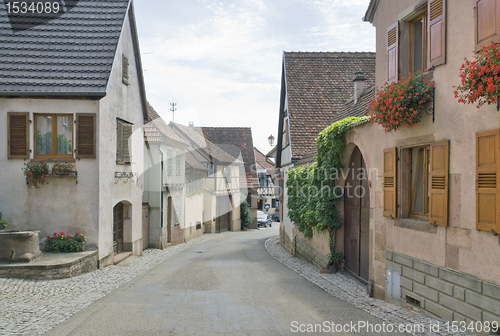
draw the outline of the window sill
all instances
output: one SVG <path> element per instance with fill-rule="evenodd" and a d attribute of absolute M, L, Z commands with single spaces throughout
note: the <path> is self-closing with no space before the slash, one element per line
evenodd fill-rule
<path fill-rule="evenodd" d="M 59 162 L 76 162 L 76 159 L 72 158 L 66 158 L 63 157 L 59 158 L 38 158 L 30 159 L 29 162 L 37 162 L 35 161 L 42 162 L 46 162 L 50 163 Z"/>
<path fill-rule="evenodd" d="M 426 221 L 417 219 L 407 218 L 397 218 L 394 222 L 394 226 L 395 226 L 412 230 L 434 234 L 438 233 L 437 232 L 437 227 L 433 226 Z"/>

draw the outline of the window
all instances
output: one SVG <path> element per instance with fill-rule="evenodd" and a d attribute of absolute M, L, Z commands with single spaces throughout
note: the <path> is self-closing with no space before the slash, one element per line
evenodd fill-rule
<path fill-rule="evenodd" d="M 173 164 L 172 151 L 171 149 L 167 149 L 167 176 L 172 176 L 173 174 Z"/>
<path fill-rule="evenodd" d="M 178 150 L 176 150 L 176 176 L 181 176 L 181 158 L 180 151 Z"/>
<path fill-rule="evenodd" d="M 427 52 L 427 13 L 426 13 L 417 17 L 417 18 L 410 22 L 410 68 L 412 72 L 421 71 L 426 70 Z"/>
<path fill-rule="evenodd" d="M 215 168 L 213 164 L 211 163 L 209 163 L 208 166 L 208 177 L 213 177 L 215 173 Z"/>
<path fill-rule="evenodd" d="M 399 159 L 397 148 L 391 148 L 384 150 L 384 162 L 383 215 L 387 217 L 396 218 L 396 215 L 425 220 L 434 225 L 447 226 L 448 218 L 448 191 L 449 157 L 449 141 L 445 140 L 432 143 L 428 145 L 401 149 Z M 401 168 L 401 174 L 397 173 Z M 402 189 L 398 191 L 398 185 Z"/>
<path fill-rule="evenodd" d="M 247 207 L 251 207 L 252 203 L 252 198 L 250 193 L 248 193 L 247 196 Z"/>
<path fill-rule="evenodd" d="M 271 207 L 274 208 L 279 208 L 279 201 L 278 199 L 274 199 L 274 197 L 271 201 Z"/>
<path fill-rule="evenodd" d="M 227 183 L 231 183 L 231 180 L 232 176 L 231 171 L 232 167 L 231 166 L 227 166 L 225 169 L 226 181 Z"/>
<path fill-rule="evenodd" d="M 411 175 L 410 184 L 409 200 L 410 208 L 410 217 L 423 219 L 427 219 L 426 214 L 428 217 L 429 199 L 429 147 L 416 147 L 410 149 L 410 177 Z"/>
<path fill-rule="evenodd" d="M 116 162 L 122 164 L 131 163 L 130 138 L 132 134 L 132 124 L 129 123 L 120 119 L 117 119 L 117 147 Z"/>
<path fill-rule="evenodd" d="M 288 117 L 286 117 L 284 118 L 283 133 L 283 146 L 287 146 L 289 143 L 289 132 L 288 121 Z"/>
<path fill-rule="evenodd" d="M 446 41 L 445 12 L 446 4 L 446 0 L 429 0 L 421 6 L 421 2 L 417 3 L 414 8 L 409 9 L 411 13 L 400 21 L 395 23 L 388 27 L 386 41 L 386 77 L 389 82 L 397 81 L 401 75 L 405 77 L 408 73 L 421 70 L 445 63 Z"/>
<path fill-rule="evenodd" d="M 259 186 L 262 187 L 268 187 L 268 180 L 267 176 L 259 176 Z"/>
<path fill-rule="evenodd" d="M 8 159 L 26 159 L 30 157 L 29 140 L 29 113 L 25 112 L 8 112 L 7 117 Z"/>
<path fill-rule="evenodd" d="M 34 114 L 35 123 L 34 128 L 36 133 L 35 140 L 35 158 L 73 158 L 73 136 L 72 115 L 48 114 Z M 71 123 L 66 122 L 66 127 L 63 123 L 65 117 Z"/>
<path fill-rule="evenodd" d="M 127 85 L 129 85 L 129 65 L 128 58 L 124 55 L 122 55 L 122 82 Z"/>
<path fill-rule="evenodd" d="M 474 0 L 476 14 L 475 19 L 475 50 L 478 51 L 491 43 L 496 43 L 500 42 L 500 28 L 497 23 L 500 21 L 500 3 L 496 0 Z"/>

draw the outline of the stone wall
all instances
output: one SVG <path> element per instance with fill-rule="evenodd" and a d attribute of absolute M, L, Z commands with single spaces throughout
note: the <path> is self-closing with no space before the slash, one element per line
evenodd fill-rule
<path fill-rule="evenodd" d="M 322 268 L 327 268 L 328 262 L 328 256 L 324 255 L 314 248 L 313 248 L 309 242 L 296 236 L 295 239 L 295 254 L 305 260 L 318 266 Z"/>
<path fill-rule="evenodd" d="M 176 245 L 181 244 L 185 242 L 184 235 L 184 229 L 182 229 L 180 225 L 176 225 L 172 227 L 171 232 L 171 243 L 172 245 Z"/>
<path fill-rule="evenodd" d="M 279 232 L 279 242 L 290 254 L 295 255 L 295 244 L 293 240 L 289 236 L 286 231 L 284 226 L 280 223 Z"/>
<path fill-rule="evenodd" d="M 491 321 L 496 321 L 500 323 L 500 285 L 489 283 L 477 277 L 450 269 L 445 267 L 441 267 L 388 250 L 386 250 L 386 264 L 387 284 L 386 293 L 390 301 L 396 301 L 403 305 L 410 304 L 419 308 L 430 315 L 444 321 Z M 391 288 L 391 283 L 400 283 L 399 288 Z M 400 293 L 399 298 L 393 296 Z"/>

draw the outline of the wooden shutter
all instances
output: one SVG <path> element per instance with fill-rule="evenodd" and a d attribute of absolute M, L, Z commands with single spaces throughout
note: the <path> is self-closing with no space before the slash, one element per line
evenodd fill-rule
<path fill-rule="evenodd" d="M 284 120 L 284 126 L 283 124 L 284 130 L 284 137 L 285 137 L 283 142 L 285 147 L 286 146 L 289 144 L 289 134 L 288 121 L 288 117 L 285 117 Z"/>
<path fill-rule="evenodd" d="M 476 11 L 475 16 L 475 50 L 477 51 L 493 42 L 497 43 L 500 42 L 500 31 L 499 27 L 500 23 L 500 0 L 475 0 L 475 7 Z"/>
<path fill-rule="evenodd" d="M 122 144 L 123 156 L 123 162 L 125 163 L 129 163 L 131 162 L 131 158 L 130 141 L 129 141 L 132 134 L 132 125 L 128 124 L 123 124 L 123 140 Z"/>
<path fill-rule="evenodd" d="M 29 112 L 8 112 L 7 115 L 8 159 L 30 159 L 29 140 Z"/>
<path fill-rule="evenodd" d="M 448 220 L 448 205 L 449 155 L 449 140 L 435 142 L 430 145 L 430 165 L 429 178 L 430 182 L 429 199 L 429 223 L 443 226 L 447 226 Z"/>
<path fill-rule="evenodd" d="M 117 139 L 117 143 L 116 158 L 116 162 L 121 163 L 123 163 L 123 124 L 124 123 L 119 120 L 117 120 L 117 135 L 116 133 Z"/>
<path fill-rule="evenodd" d="M 78 159 L 87 158 L 96 159 L 96 114 L 78 113 L 76 115 L 76 158 Z"/>
<path fill-rule="evenodd" d="M 446 27 L 445 20 L 446 0 L 429 0 L 428 5 L 428 61 L 427 63 L 428 67 L 436 66 L 445 63 L 446 47 Z"/>
<path fill-rule="evenodd" d="M 396 218 L 397 200 L 396 194 L 397 188 L 397 155 L 396 148 L 390 148 L 384 150 L 384 175 L 383 202 L 383 216 L 387 217 Z"/>
<path fill-rule="evenodd" d="M 476 133 L 476 229 L 480 230 L 500 232 L 500 211 L 499 206 L 500 202 L 499 187 L 498 182 L 500 162 L 500 129 L 487 131 Z"/>
<path fill-rule="evenodd" d="M 387 70 L 386 68 L 387 74 L 387 82 L 397 82 L 398 78 L 398 46 L 399 30 L 398 21 L 388 28 L 387 33 Z"/>

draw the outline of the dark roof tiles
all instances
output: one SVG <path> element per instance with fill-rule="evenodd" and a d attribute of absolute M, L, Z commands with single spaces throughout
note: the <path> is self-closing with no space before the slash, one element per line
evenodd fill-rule
<path fill-rule="evenodd" d="M 364 72 L 367 79 L 367 86 L 374 84 L 375 70 L 375 53 L 371 52 L 284 52 L 284 62 L 288 103 L 288 110 L 290 118 L 290 131 L 293 159 L 299 159 L 314 147 L 316 138 L 320 131 L 339 119 L 338 112 L 346 101 L 353 95 L 354 89 L 353 80 L 355 76 L 355 72 L 360 70 Z"/>
<path fill-rule="evenodd" d="M 98 1 L 80 0 L 77 5 L 68 12 L 56 18 L 29 29 L 13 32 L 10 21 L 19 22 L 23 17 L 12 15 L 9 21 L 4 1 L 0 3 L 0 95 L 11 95 L 61 93 L 101 96 L 105 94 L 108 81 L 129 0 L 104 0 Z"/>

